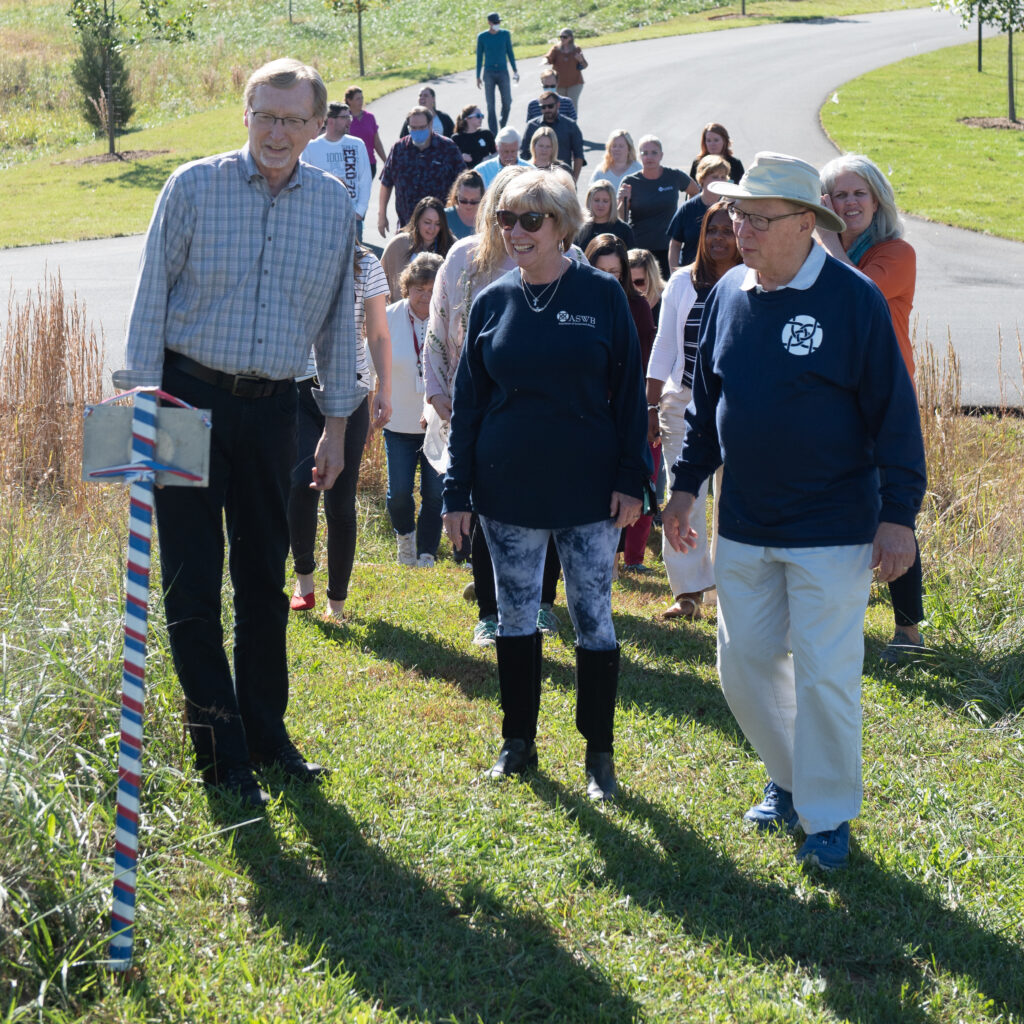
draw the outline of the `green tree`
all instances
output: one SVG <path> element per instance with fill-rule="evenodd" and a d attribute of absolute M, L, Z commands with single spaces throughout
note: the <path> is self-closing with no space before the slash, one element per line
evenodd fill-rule
<path fill-rule="evenodd" d="M 933 5 L 940 9 L 951 10 L 959 16 L 962 25 L 966 28 L 976 19 L 980 25 L 989 25 L 1008 35 L 1008 55 L 1007 72 L 1008 94 L 1008 119 L 1016 123 L 1015 92 L 1013 55 L 1013 31 L 1024 31 L 1024 0 L 934 0 Z"/>
<path fill-rule="evenodd" d="M 110 154 L 114 152 L 114 135 L 126 127 L 134 113 L 134 100 L 122 47 L 114 25 L 104 25 L 99 27 L 87 26 L 80 31 L 80 53 L 72 67 L 72 75 L 81 95 L 81 108 L 84 119 L 99 132 L 104 131 L 108 136 Z"/>

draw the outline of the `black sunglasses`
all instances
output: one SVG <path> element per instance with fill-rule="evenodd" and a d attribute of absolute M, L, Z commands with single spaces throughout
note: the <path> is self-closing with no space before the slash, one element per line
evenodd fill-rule
<path fill-rule="evenodd" d="M 530 233 L 534 233 L 540 230 L 545 219 L 553 216 L 553 214 L 530 211 L 519 213 L 507 210 L 498 210 L 495 215 L 500 228 L 511 231 L 517 223 L 521 223 L 524 230 Z"/>
<path fill-rule="evenodd" d="M 542 103 L 539 107 L 543 110 L 551 110 L 557 108 L 557 103 Z"/>

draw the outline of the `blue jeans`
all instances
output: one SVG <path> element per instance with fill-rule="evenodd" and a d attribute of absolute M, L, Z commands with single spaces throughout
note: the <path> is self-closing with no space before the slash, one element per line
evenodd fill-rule
<path fill-rule="evenodd" d="M 483 68 L 483 81 L 488 113 L 488 125 L 492 135 L 496 135 L 499 130 L 495 107 L 495 86 L 500 90 L 501 104 L 500 127 L 504 127 L 508 119 L 511 103 L 511 89 L 509 73 L 507 69 L 499 69 Z"/>
<path fill-rule="evenodd" d="M 386 448 L 388 480 L 387 509 L 396 533 L 402 535 L 417 532 L 417 554 L 436 556 L 441 534 L 442 484 L 443 479 L 433 468 L 422 452 L 424 434 L 401 433 L 384 429 L 383 434 Z M 420 469 L 420 484 L 421 506 L 417 522 L 413 492 L 417 464 Z"/>
<path fill-rule="evenodd" d="M 614 650 L 617 645 L 611 610 L 611 590 L 614 556 L 620 531 L 611 519 L 562 529 L 535 529 L 504 523 L 480 515 L 480 522 L 485 531 L 493 565 L 497 595 L 499 636 L 520 636 L 534 633 L 541 599 L 542 581 L 549 538 L 553 537 L 562 566 L 568 610 L 575 629 L 577 646 L 592 651 Z"/>

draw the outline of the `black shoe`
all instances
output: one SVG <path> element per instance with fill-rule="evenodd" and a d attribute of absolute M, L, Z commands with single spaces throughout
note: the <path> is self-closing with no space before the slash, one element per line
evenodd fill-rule
<path fill-rule="evenodd" d="M 299 782 L 314 782 L 327 772 L 326 768 L 318 764 L 307 762 L 292 742 L 289 740 L 264 757 L 256 759 L 257 767 L 270 771 L 277 771 L 291 780 Z"/>
<path fill-rule="evenodd" d="M 248 809 L 259 810 L 263 809 L 270 799 L 269 794 L 261 789 L 249 764 L 239 764 L 220 768 L 212 767 L 203 772 L 204 781 L 209 791 L 225 798 L 235 800 Z"/>
<path fill-rule="evenodd" d="M 495 763 L 486 774 L 489 778 L 499 779 L 512 774 L 520 774 L 531 768 L 536 768 L 538 764 L 537 750 L 534 743 L 528 743 L 522 739 L 506 739 Z"/>
<path fill-rule="evenodd" d="M 587 777 L 587 795 L 591 800 L 600 801 L 612 799 L 616 795 L 618 788 L 614 767 L 613 757 L 612 753 L 587 753 L 585 760 L 585 765 Z"/>

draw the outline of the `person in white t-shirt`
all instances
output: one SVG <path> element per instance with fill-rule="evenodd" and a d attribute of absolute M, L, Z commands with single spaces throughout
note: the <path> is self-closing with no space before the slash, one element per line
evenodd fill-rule
<path fill-rule="evenodd" d="M 302 155 L 303 161 L 314 165 L 332 174 L 344 183 L 354 204 L 357 221 L 357 236 L 361 242 L 363 224 L 369 200 L 372 177 L 369 160 L 365 145 L 360 139 L 347 134 L 352 118 L 350 108 L 345 103 L 331 102 L 328 107 L 324 133 L 307 145 Z"/>

